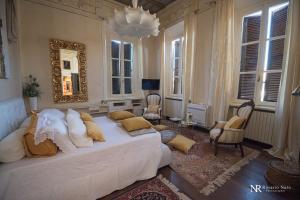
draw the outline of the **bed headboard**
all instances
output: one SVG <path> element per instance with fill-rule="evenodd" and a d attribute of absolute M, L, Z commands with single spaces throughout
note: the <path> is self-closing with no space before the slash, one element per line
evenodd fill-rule
<path fill-rule="evenodd" d="M 10 133 L 17 129 L 25 118 L 27 116 L 24 103 L 23 98 L 14 98 L 3 101 L 0 101 L 0 141 Z"/>

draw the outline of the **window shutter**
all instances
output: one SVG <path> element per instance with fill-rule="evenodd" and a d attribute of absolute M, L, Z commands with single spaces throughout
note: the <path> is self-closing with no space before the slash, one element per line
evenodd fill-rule
<path fill-rule="evenodd" d="M 284 53 L 284 48 L 285 34 L 287 21 L 288 9 L 288 5 L 271 11 L 270 31 L 270 35 L 269 48 L 267 58 L 267 63 L 264 84 L 264 92 L 263 101 L 272 102 L 277 102 L 278 95 L 279 93 L 279 89 L 281 78 Z"/>
<path fill-rule="evenodd" d="M 241 54 L 240 73 L 238 93 L 238 99 L 254 99 L 255 88 L 256 76 L 257 64 L 258 60 L 259 42 L 260 33 L 261 17 L 261 11 L 248 16 L 244 17 L 243 22 L 243 30 L 242 43 Z"/>

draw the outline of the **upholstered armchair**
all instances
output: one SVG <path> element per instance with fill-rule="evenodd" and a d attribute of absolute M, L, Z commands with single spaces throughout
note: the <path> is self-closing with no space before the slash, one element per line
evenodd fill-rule
<path fill-rule="evenodd" d="M 161 96 L 158 94 L 155 93 L 147 95 L 146 100 L 147 107 L 144 108 L 143 117 L 148 120 L 154 122 L 158 122 L 160 125 L 161 113 L 161 106 L 160 108 Z"/>
<path fill-rule="evenodd" d="M 237 108 L 236 115 L 238 117 L 244 119 L 244 120 L 241 125 L 240 128 L 229 128 L 226 121 L 217 121 L 210 131 L 210 143 L 214 142 L 215 148 L 215 156 L 217 155 L 218 151 L 218 146 L 219 144 L 223 144 L 234 145 L 237 149 L 237 146 L 240 146 L 241 156 L 244 157 L 244 154 L 242 144 L 244 137 L 244 131 L 246 128 L 250 119 L 255 106 L 254 102 L 251 99 L 251 101 L 244 103 L 240 106 Z"/>

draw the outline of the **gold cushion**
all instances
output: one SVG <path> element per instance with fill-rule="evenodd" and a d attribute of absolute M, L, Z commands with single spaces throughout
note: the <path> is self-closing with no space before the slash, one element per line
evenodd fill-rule
<path fill-rule="evenodd" d="M 102 129 L 94 122 L 92 121 L 87 121 L 83 122 L 85 123 L 87 130 L 87 135 L 93 139 L 94 140 L 98 141 L 103 142 L 105 141 Z"/>
<path fill-rule="evenodd" d="M 133 117 L 134 117 L 136 116 L 132 113 L 127 111 L 116 111 L 108 113 L 108 116 L 113 119 L 116 120 L 121 120 Z"/>
<path fill-rule="evenodd" d="M 243 118 L 242 118 L 238 116 L 234 116 L 225 124 L 224 129 L 232 128 L 235 129 L 240 129 L 245 121 L 247 119 Z"/>
<path fill-rule="evenodd" d="M 177 134 L 175 138 L 171 140 L 168 144 L 181 151 L 187 154 L 191 147 L 196 143 L 195 141 L 185 137 L 183 135 Z"/>
<path fill-rule="evenodd" d="M 168 130 L 170 128 L 168 126 L 164 125 L 154 125 L 153 128 L 158 131 Z"/>
<path fill-rule="evenodd" d="M 152 124 L 146 120 L 142 117 L 134 117 L 126 119 L 125 119 L 121 121 L 120 122 L 125 129 L 130 132 L 130 131 L 134 131 L 142 129 L 148 129 L 152 127 Z"/>
<path fill-rule="evenodd" d="M 36 126 L 38 118 L 36 113 L 33 113 L 31 117 L 31 121 L 29 126 L 26 130 L 26 132 L 24 136 L 24 144 L 26 155 L 30 157 L 31 156 L 52 156 L 56 154 L 57 152 L 57 147 L 52 141 L 48 139 L 43 142 L 42 142 L 37 145 L 35 143 L 34 136 L 36 128 Z"/>
<path fill-rule="evenodd" d="M 93 117 L 88 113 L 84 112 L 80 112 L 80 116 L 83 121 L 93 121 Z"/>
<path fill-rule="evenodd" d="M 159 107 L 159 105 L 149 105 L 147 111 L 151 113 L 158 113 Z"/>

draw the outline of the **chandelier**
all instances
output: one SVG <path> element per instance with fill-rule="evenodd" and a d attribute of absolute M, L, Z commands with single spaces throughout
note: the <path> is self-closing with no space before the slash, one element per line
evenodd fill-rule
<path fill-rule="evenodd" d="M 124 10 L 114 10 L 114 16 L 109 21 L 109 23 L 113 30 L 120 35 L 137 37 L 141 38 L 146 37 L 150 37 L 150 35 L 157 36 L 159 32 L 158 28 L 160 24 L 158 18 L 156 18 L 156 14 L 151 15 L 149 11 L 144 11 L 142 7 L 138 7 L 138 0 L 132 0 L 132 3 L 133 7 L 125 7 Z"/>

